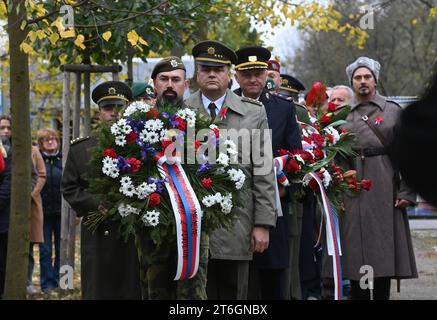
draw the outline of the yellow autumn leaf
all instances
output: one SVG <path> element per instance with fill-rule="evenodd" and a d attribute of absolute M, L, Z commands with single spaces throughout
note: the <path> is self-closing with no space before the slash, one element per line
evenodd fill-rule
<path fill-rule="evenodd" d="M 139 39 L 139 35 L 137 34 L 135 30 L 132 30 L 127 34 L 128 40 L 131 44 L 133 46 L 137 45 Z"/>
<path fill-rule="evenodd" d="M 151 27 L 154 29 L 159 32 L 159 33 L 164 34 L 164 32 L 158 28 L 156 27 Z"/>
<path fill-rule="evenodd" d="M 49 39 L 52 45 L 55 45 L 56 43 L 59 39 L 59 35 L 56 33 L 52 33 L 49 37 Z"/>
<path fill-rule="evenodd" d="M 139 37 L 138 42 L 139 40 L 140 44 L 147 46 L 149 46 L 148 42 L 141 37 Z"/>
<path fill-rule="evenodd" d="M 29 54 L 33 52 L 33 48 L 27 43 L 24 42 L 20 44 L 20 48 L 24 53 Z"/>
<path fill-rule="evenodd" d="M 3 14 L 7 13 L 7 9 L 5 4 L 4 1 L 1 1 L 0 4 L 0 14 Z"/>
<path fill-rule="evenodd" d="M 417 23 L 418 22 L 417 19 L 413 19 L 411 22 L 411 23 L 414 27 Z"/>
<path fill-rule="evenodd" d="M 74 42 L 74 44 L 82 49 L 85 49 L 85 45 L 83 43 L 85 39 L 83 35 L 81 34 L 79 34 L 76 38 Z"/>
<path fill-rule="evenodd" d="M 63 38 L 72 38 L 76 36 L 75 31 L 74 29 L 70 29 L 66 31 L 63 31 L 63 30 L 59 32 L 62 39 Z"/>
<path fill-rule="evenodd" d="M 103 33 L 102 36 L 105 41 L 107 41 L 111 38 L 112 34 L 111 31 L 107 31 Z"/>

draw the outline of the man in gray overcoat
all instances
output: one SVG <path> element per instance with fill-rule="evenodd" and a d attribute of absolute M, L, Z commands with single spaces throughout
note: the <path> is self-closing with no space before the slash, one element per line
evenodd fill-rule
<path fill-rule="evenodd" d="M 344 126 L 347 130 L 356 134 L 356 145 L 359 156 L 348 162 L 357 172 L 357 179 L 370 179 L 372 183 L 371 191 L 363 191 L 357 196 L 345 196 L 345 211 L 341 233 L 341 242 L 343 254 L 343 273 L 344 277 L 351 280 L 351 294 L 353 299 L 369 299 L 370 291 L 360 287 L 360 279 L 366 274 L 360 273 L 360 268 L 365 265 L 370 266 L 373 271 L 373 298 L 378 299 L 389 299 L 391 279 L 398 279 L 417 278 L 417 273 L 408 220 L 405 208 L 415 203 L 416 198 L 414 193 L 407 189 L 399 174 L 392 165 L 387 154 L 399 125 L 399 119 L 401 112 L 400 106 L 378 94 L 376 90 L 379 78 L 380 64 L 376 61 L 366 57 L 361 57 L 347 67 L 346 71 L 354 91 L 354 100 L 351 104 L 352 110 L 347 117 L 347 122 Z"/>
<path fill-rule="evenodd" d="M 273 158 L 266 112 L 262 103 L 256 100 L 238 96 L 228 89 L 230 66 L 236 62 L 237 58 L 235 52 L 219 42 L 213 41 L 203 41 L 195 45 L 192 52 L 198 67 L 197 80 L 200 90 L 191 95 L 185 102 L 188 106 L 198 110 L 210 117 L 212 121 L 221 119 L 220 128 L 241 130 L 247 129 L 250 134 L 250 146 L 238 144 L 238 159 L 241 164 L 243 159 L 250 161 L 241 165 L 246 177 L 245 187 L 241 195 L 243 207 L 238 209 L 238 217 L 232 230 L 228 231 L 223 229 L 216 230 L 210 237 L 210 252 L 208 264 L 207 283 L 207 291 L 208 299 L 245 300 L 247 296 L 249 269 L 249 262 L 252 258 L 253 252 L 262 252 L 269 246 L 269 228 L 274 227 L 276 222 L 275 179 L 273 168 Z"/>

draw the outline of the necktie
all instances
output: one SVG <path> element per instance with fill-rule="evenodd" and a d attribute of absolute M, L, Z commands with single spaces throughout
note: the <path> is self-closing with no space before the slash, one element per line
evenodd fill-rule
<path fill-rule="evenodd" d="M 210 115 L 213 121 L 216 117 L 216 106 L 215 104 L 211 102 L 208 107 L 208 108 L 210 111 Z"/>

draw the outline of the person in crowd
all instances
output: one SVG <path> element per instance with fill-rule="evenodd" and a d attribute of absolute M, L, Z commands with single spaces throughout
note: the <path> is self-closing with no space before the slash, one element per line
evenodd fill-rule
<path fill-rule="evenodd" d="M 291 150 L 302 149 L 299 127 L 296 120 L 294 103 L 286 99 L 272 94 L 264 89 L 267 78 L 270 54 L 268 49 L 261 47 L 248 47 L 237 50 L 236 80 L 241 87 L 234 92 L 238 95 L 251 98 L 263 103 L 266 110 L 269 127 L 272 131 L 272 141 L 273 155 L 277 158 L 279 149 Z M 281 206 L 281 213 L 277 219 L 275 228 L 271 228 L 269 236 L 270 241 L 269 246 L 263 253 L 254 253 L 253 260 L 250 265 L 249 286 L 259 287 L 259 292 L 252 292 L 248 297 L 273 300 L 285 300 L 288 286 L 286 274 L 289 270 L 289 205 L 292 200 L 292 191 L 279 186 L 281 202 L 276 205 Z"/>
<path fill-rule="evenodd" d="M 61 202 L 62 198 L 60 189 L 61 185 L 62 171 L 62 154 L 60 150 L 60 139 L 57 131 L 50 128 L 45 128 L 37 131 L 37 142 L 45 164 L 46 174 L 46 182 L 41 192 L 44 216 L 43 225 L 43 232 L 44 242 L 39 245 L 40 251 L 40 280 L 41 290 L 46 293 L 59 287 L 60 251 L 61 212 Z M 53 246 L 55 255 L 53 259 Z"/>
<path fill-rule="evenodd" d="M 119 235 L 119 225 L 114 221 L 105 222 L 97 227 L 95 231 L 90 230 L 85 224 L 88 215 L 92 212 L 100 211 L 105 214 L 109 208 L 99 202 L 96 196 L 87 191 L 88 183 L 86 176 L 91 173 L 90 160 L 92 150 L 98 144 L 97 132 L 93 132 L 93 136 L 81 137 L 76 139 L 71 142 L 61 182 L 61 191 L 66 201 L 82 220 L 81 229 L 81 276 L 82 298 L 88 300 L 119 299 L 141 299 L 138 255 L 133 238 L 129 238 L 126 243 Z M 120 112 L 132 98 L 131 88 L 124 83 L 117 81 L 108 81 L 98 85 L 92 92 L 92 98 L 99 108 L 99 122 L 112 122 L 116 121 Z"/>
<path fill-rule="evenodd" d="M 209 299 L 246 299 L 248 292 L 249 262 L 254 252 L 262 253 L 269 246 L 269 229 L 275 225 L 277 212 L 275 197 L 275 178 L 273 168 L 273 157 L 271 149 L 263 146 L 270 146 L 272 142 L 269 134 L 266 111 L 261 102 L 251 98 L 238 96 L 228 88 L 230 76 L 230 67 L 237 62 L 237 57 L 234 51 L 222 43 L 215 41 L 203 41 L 196 44 L 191 50 L 198 68 L 196 78 L 200 89 L 189 97 L 184 103 L 210 117 L 212 121 L 219 120 L 218 116 L 223 107 L 227 107 L 226 122 L 219 124 L 222 128 L 239 130 L 244 128 L 250 132 L 261 132 L 251 138 L 251 148 L 239 148 L 238 158 L 240 163 L 244 159 L 250 159 L 250 163 L 244 165 L 243 169 L 249 182 L 246 190 L 242 194 L 242 200 L 245 204 L 244 208 L 238 208 L 238 218 L 231 230 L 217 229 L 210 237 L 210 252 L 208 264 L 207 295 Z"/>

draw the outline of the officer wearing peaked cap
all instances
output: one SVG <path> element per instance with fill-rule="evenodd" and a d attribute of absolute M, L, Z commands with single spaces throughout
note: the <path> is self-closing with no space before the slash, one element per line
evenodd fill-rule
<path fill-rule="evenodd" d="M 238 61 L 236 67 L 236 79 L 240 86 L 235 92 L 239 95 L 258 100 L 264 105 L 267 115 L 268 125 L 271 130 L 273 155 L 278 157 L 278 150 L 283 149 L 291 151 L 302 148 L 299 128 L 296 121 L 294 103 L 268 92 L 263 88 L 266 82 L 268 63 L 270 56 L 270 51 L 262 47 L 250 47 L 237 50 Z M 251 269 L 249 285 L 252 294 L 256 292 L 256 286 L 260 288 L 258 296 L 252 295 L 248 298 L 275 299 L 285 299 L 287 287 L 286 278 L 289 266 L 289 235 L 288 231 L 289 219 L 289 205 L 292 194 L 291 190 L 281 188 L 281 200 L 278 204 L 281 208 L 281 214 L 277 217 L 276 228 L 270 229 L 270 241 L 269 248 L 261 253 L 254 253 Z"/>
<path fill-rule="evenodd" d="M 82 220 L 81 231 L 81 276 L 82 298 L 95 300 L 106 299 L 141 299 L 138 256 L 133 239 L 129 239 L 127 243 L 118 236 L 118 225 L 114 222 L 102 223 L 93 233 L 85 224 L 88 214 L 99 210 L 105 212 L 109 209 L 103 206 L 94 195 L 87 191 L 88 185 L 87 176 L 91 174 L 91 167 L 89 166 L 92 150 L 98 143 L 95 131 L 91 136 L 73 140 L 68 153 L 61 183 L 61 190 L 64 198 Z M 99 121 L 104 122 L 111 122 L 117 119 L 118 111 L 125 106 L 132 97 L 131 89 L 125 83 L 116 81 L 108 81 L 97 86 L 92 93 L 92 99 L 99 107 Z"/>
<path fill-rule="evenodd" d="M 249 262 L 252 258 L 253 252 L 263 252 L 268 246 L 269 227 L 275 225 L 276 206 L 274 188 L 274 176 L 271 149 L 263 146 L 271 144 L 270 136 L 266 134 L 268 127 L 265 110 L 261 102 L 247 97 L 241 97 L 232 92 L 228 87 L 230 76 L 229 67 L 237 62 L 237 55 L 229 48 L 218 41 L 203 41 L 196 45 L 192 50 L 197 66 L 197 80 L 200 90 L 191 95 L 186 101 L 187 105 L 198 110 L 211 118 L 211 122 L 217 120 L 220 110 L 225 107 L 227 111 L 226 117 L 216 124 L 220 127 L 225 129 L 246 130 L 260 132 L 258 141 L 250 141 L 250 147 L 239 148 L 238 160 L 247 159 L 249 163 L 243 167 L 247 177 L 246 181 L 251 181 L 241 195 L 241 202 L 245 204 L 243 208 L 236 208 L 238 219 L 233 225 L 232 230 L 219 229 L 210 234 L 210 258 L 208 262 L 207 287 L 208 299 L 216 299 L 243 300 L 247 298 L 248 288 Z M 257 173 L 256 163 L 261 163 L 263 174 Z M 265 154 L 261 155 L 257 150 L 265 150 Z"/>
<path fill-rule="evenodd" d="M 305 86 L 296 78 L 286 74 L 281 74 L 281 84 L 278 91 L 278 95 L 287 99 L 293 101 L 296 108 L 296 114 L 299 121 L 309 124 L 311 123 L 309 118 L 308 109 L 304 106 L 298 103 L 298 97 L 299 93 L 305 90 Z"/>

